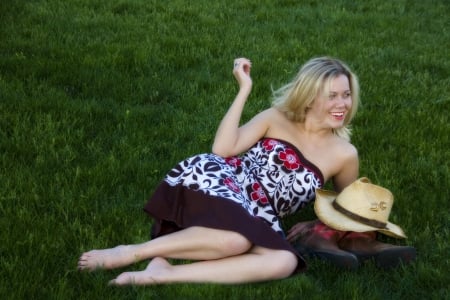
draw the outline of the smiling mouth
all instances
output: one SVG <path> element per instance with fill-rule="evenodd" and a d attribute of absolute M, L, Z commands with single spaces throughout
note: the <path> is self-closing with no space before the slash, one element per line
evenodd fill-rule
<path fill-rule="evenodd" d="M 335 113 L 331 113 L 331 115 L 337 118 L 342 118 L 344 116 L 344 112 L 333 112 Z"/>

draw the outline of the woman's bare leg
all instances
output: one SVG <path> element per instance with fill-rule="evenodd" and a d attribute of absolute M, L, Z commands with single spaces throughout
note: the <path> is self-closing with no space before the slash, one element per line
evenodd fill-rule
<path fill-rule="evenodd" d="M 255 246 L 252 250 L 244 254 L 220 259 L 196 262 L 190 264 L 176 265 L 172 265 L 163 258 L 159 257 L 154 258 L 149 264 L 145 270 L 136 272 L 125 272 L 121 274 L 115 279 L 109 282 L 112 285 L 146 285 L 188 282 L 207 283 L 205 282 L 228 284 L 264 281 L 285 278 L 292 274 L 297 265 L 297 259 L 295 255 L 289 251 L 269 249 Z"/>
<path fill-rule="evenodd" d="M 165 235 L 141 244 L 118 246 L 113 248 L 100 250 L 93 250 L 82 254 L 77 265 L 79 270 L 110 269 L 126 266 L 139 261 L 155 257 L 196 260 L 207 260 L 216 259 L 239 254 L 246 252 L 252 247 L 251 243 L 241 235 L 234 232 L 203 227 L 191 227 L 169 234 Z"/>

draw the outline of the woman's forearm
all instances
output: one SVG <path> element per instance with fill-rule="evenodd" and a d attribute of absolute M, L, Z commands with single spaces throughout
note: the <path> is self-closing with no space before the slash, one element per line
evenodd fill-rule
<path fill-rule="evenodd" d="M 239 126 L 242 113 L 246 102 L 251 90 L 251 85 L 241 87 L 237 95 L 232 104 L 223 118 L 220 124 L 216 133 L 214 143 L 212 149 L 213 153 L 225 157 L 234 155 L 238 154 L 235 149 L 235 146 L 239 138 Z"/>

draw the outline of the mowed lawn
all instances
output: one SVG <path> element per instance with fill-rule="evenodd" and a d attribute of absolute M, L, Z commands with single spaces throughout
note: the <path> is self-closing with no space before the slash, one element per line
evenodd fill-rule
<path fill-rule="evenodd" d="M 448 299 L 450 278 L 449 246 L 450 76 L 450 2 L 446 0 L 353 1 L 347 0 L 324 1 L 306 0 L 257 1 L 105 0 L 1 0 L 0 8 L 0 298 L 7 299 Z M 271 104 L 271 91 L 288 82 L 307 59 L 323 55 L 338 57 L 349 64 L 360 79 L 362 106 L 353 124 L 353 142 L 360 154 L 360 174 L 393 191 L 395 202 L 390 220 L 403 228 L 408 236 L 406 242 L 383 238 L 388 243 L 414 245 L 419 255 L 414 263 L 388 271 L 380 270 L 370 261 L 354 272 L 340 270 L 322 261 L 310 260 L 307 272 L 279 281 L 240 285 L 184 284 L 143 287 L 108 287 L 107 282 L 125 270 L 141 270 L 147 265 L 143 262 L 120 270 L 81 273 L 76 270 L 77 259 L 84 250 L 148 241 L 151 222 L 141 208 L 164 175 L 179 161 L 191 155 L 210 151 L 216 128 L 237 92 L 237 85 L 232 75 L 233 58 L 243 56 L 251 58 L 254 87 L 242 118 L 243 122 Z M 316 218 L 311 207 L 285 220 L 286 229 L 295 222 Z"/>

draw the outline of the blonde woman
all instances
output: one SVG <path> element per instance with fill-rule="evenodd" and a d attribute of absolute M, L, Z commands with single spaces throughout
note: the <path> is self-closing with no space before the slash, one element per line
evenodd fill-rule
<path fill-rule="evenodd" d="M 110 282 L 114 285 L 143 285 L 182 282 L 207 282 L 227 284 L 264 281 L 285 278 L 306 268 L 306 262 L 290 243 L 280 221 L 283 216 L 297 212 L 315 198 L 315 190 L 323 186 L 328 180 L 332 180 L 338 192 L 358 178 L 358 155 L 354 146 L 350 144 L 347 126 L 356 112 L 358 103 L 358 83 L 356 77 L 344 63 L 334 58 L 323 57 L 310 60 L 301 69 L 293 81 L 278 91 L 273 106 L 259 113 L 243 126 L 239 125 L 244 106 L 252 89 L 251 62 L 245 58 L 234 59 L 233 73 L 239 85 L 239 90 L 233 102 L 219 125 L 211 153 L 193 156 L 181 162 L 168 173 L 146 205 L 145 210 L 154 220 L 150 240 L 141 244 L 123 245 L 108 249 L 90 251 L 82 254 L 78 263 L 79 270 L 109 269 L 123 267 L 138 261 L 150 260 L 146 269 L 138 272 L 124 272 Z M 302 228 L 310 226 L 300 224 L 291 231 L 289 239 L 296 240 Z M 187 264 L 172 264 L 167 259 L 181 259 L 193 261 Z"/>

